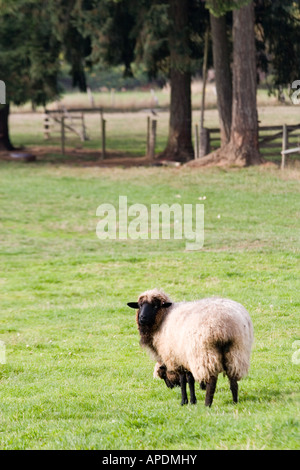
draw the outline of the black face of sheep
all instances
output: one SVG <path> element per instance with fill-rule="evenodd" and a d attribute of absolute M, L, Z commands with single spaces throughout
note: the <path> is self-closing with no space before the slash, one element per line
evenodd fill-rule
<path fill-rule="evenodd" d="M 166 302 L 162 303 L 158 300 L 152 303 L 145 302 L 141 305 L 136 302 L 130 302 L 126 305 L 134 309 L 138 309 L 138 322 L 139 326 L 143 327 L 145 326 L 150 327 L 154 325 L 157 312 L 162 308 L 166 308 L 170 307 L 173 303 Z"/>

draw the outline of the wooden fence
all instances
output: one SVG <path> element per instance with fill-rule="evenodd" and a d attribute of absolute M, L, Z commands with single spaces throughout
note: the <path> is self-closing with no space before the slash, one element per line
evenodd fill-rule
<path fill-rule="evenodd" d="M 102 108 L 84 109 L 75 109 L 69 110 L 61 108 L 56 110 L 46 110 L 44 116 L 44 139 L 50 139 L 54 131 L 56 131 L 60 134 L 61 146 L 61 151 L 64 156 L 65 150 L 66 134 L 67 130 L 79 136 L 82 141 L 88 140 L 84 118 L 84 112 L 100 113 L 100 122 L 101 144 L 102 150 L 101 157 L 102 159 L 106 158 L 106 121 L 104 118 Z M 147 116 L 147 123 L 146 146 L 146 154 L 148 158 L 154 160 L 155 156 L 157 122 L 158 121 Z M 76 124 L 77 119 L 81 121 Z M 79 116 L 75 114 L 80 112 Z"/>
<path fill-rule="evenodd" d="M 262 155 L 267 160 L 271 160 L 280 163 L 283 169 L 287 155 L 300 154 L 300 124 L 296 125 L 284 125 L 282 126 L 259 126 L 259 149 Z M 44 122 L 44 132 L 45 138 L 49 138 L 51 133 L 51 128 L 53 123 L 59 124 L 60 128 L 62 147 L 62 153 L 64 153 L 65 134 L 67 130 L 75 133 L 83 140 L 87 140 L 87 136 L 84 119 L 84 112 L 100 113 L 100 129 L 102 145 L 102 158 L 106 157 L 106 121 L 103 117 L 103 108 L 81 109 L 68 110 L 64 109 L 59 109 L 55 111 L 46 111 Z M 200 141 L 205 137 L 206 141 L 205 152 L 208 153 L 215 150 L 220 147 L 220 128 L 203 129 L 204 133 L 199 132 L 198 124 L 195 127 L 195 158 L 201 158 L 200 145 Z M 147 117 L 146 132 L 146 155 L 151 159 L 155 159 L 155 153 L 157 126 L 157 120 Z M 74 123 L 78 118 L 79 129 Z M 80 113 L 78 117 L 73 113 Z"/>
<path fill-rule="evenodd" d="M 259 126 L 259 149 L 264 158 L 274 161 L 282 161 L 282 151 L 285 152 L 283 155 L 300 153 L 298 149 L 300 146 L 300 124 L 296 125 L 270 126 Z M 210 151 L 216 150 L 220 145 L 220 129 L 216 128 L 209 129 L 210 141 Z M 290 151 L 286 151 L 291 147 L 296 147 Z"/>
<path fill-rule="evenodd" d="M 85 123 L 84 117 L 84 113 L 75 114 L 68 111 L 49 111 L 47 110 L 44 115 L 44 135 L 45 139 L 49 139 L 52 133 L 58 131 L 60 132 L 63 127 L 65 131 L 68 130 L 75 134 L 83 141 L 88 140 Z"/>

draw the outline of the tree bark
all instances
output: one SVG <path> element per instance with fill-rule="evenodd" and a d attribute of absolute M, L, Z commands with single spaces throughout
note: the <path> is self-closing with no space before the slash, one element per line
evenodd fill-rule
<path fill-rule="evenodd" d="M 9 136 L 9 128 L 8 124 L 9 110 L 10 107 L 9 104 L 5 104 L 0 106 L 0 150 L 6 150 L 10 151 L 15 149 L 11 143 Z"/>
<path fill-rule="evenodd" d="M 230 141 L 234 159 L 246 165 L 251 165 L 261 163 L 261 158 L 259 154 L 257 102 L 256 98 L 257 90 L 257 79 L 256 56 L 254 25 L 254 5 L 252 1 L 250 4 L 240 9 L 233 12 L 233 38 L 234 50 L 233 73 L 233 90 L 232 121 Z"/>
<path fill-rule="evenodd" d="M 170 49 L 170 73 L 171 95 L 170 110 L 169 135 L 166 148 L 160 157 L 186 162 L 194 157 L 194 152 L 192 142 L 192 135 L 191 80 L 191 76 L 188 40 L 188 0 L 169 0 L 170 10 L 170 18 L 171 24 L 169 41 Z"/>
<path fill-rule="evenodd" d="M 259 153 L 258 134 L 258 124 L 256 94 L 257 83 L 256 76 L 256 58 L 254 24 L 254 6 L 252 1 L 250 4 L 239 9 L 233 12 L 233 89 L 232 112 L 232 120 L 229 143 L 212 153 L 200 159 L 190 162 L 190 166 L 221 165 L 249 166 L 262 163 L 263 160 Z"/>
<path fill-rule="evenodd" d="M 232 79 L 230 65 L 230 57 L 228 39 L 226 28 L 226 16 L 216 17 L 210 13 L 210 20 L 212 37 L 213 60 L 214 64 L 217 96 L 217 104 L 219 117 L 221 137 L 221 147 L 225 145 L 229 142 L 230 138 L 232 114 Z"/>
<path fill-rule="evenodd" d="M 171 97 L 170 110 L 169 133 L 167 146 L 162 155 L 165 158 L 172 158 L 173 160 L 185 162 L 193 158 L 194 154 L 192 143 L 191 118 L 191 79 L 190 74 L 181 72 L 176 70 L 171 70 Z"/>

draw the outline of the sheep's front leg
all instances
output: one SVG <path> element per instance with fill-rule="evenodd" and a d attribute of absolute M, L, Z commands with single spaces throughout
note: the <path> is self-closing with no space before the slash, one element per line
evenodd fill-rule
<path fill-rule="evenodd" d="M 209 408 L 212 404 L 215 391 L 217 382 L 217 376 L 211 376 L 208 382 L 207 383 L 206 389 L 205 406 L 209 406 Z"/>
<path fill-rule="evenodd" d="M 186 373 L 184 372 L 180 372 L 179 375 L 180 379 L 181 395 L 182 400 L 181 401 L 181 405 L 189 404 L 188 403 L 188 399 L 186 389 L 186 382 L 187 384 Z"/>
<path fill-rule="evenodd" d="M 190 394 L 190 403 L 192 404 L 196 404 L 197 401 L 195 393 L 195 385 L 194 387 L 195 382 L 194 378 L 192 374 L 193 373 L 187 372 L 187 381 L 189 386 Z"/>

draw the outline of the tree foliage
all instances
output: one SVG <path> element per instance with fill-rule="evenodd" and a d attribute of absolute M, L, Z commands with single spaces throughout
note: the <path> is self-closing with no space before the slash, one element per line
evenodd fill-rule
<path fill-rule="evenodd" d="M 52 33 L 59 42 L 61 51 L 65 60 L 71 67 L 72 86 L 77 87 L 82 91 L 86 91 L 87 87 L 85 69 L 91 65 L 89 58 L 91 51 L 91 41 L 90 37 L 82 34 L 78 27 L 78 20 L 81 16 L 81 12 L 91 8 L 92 4 L 92 0 L 66 0 L 50 0 L 45 7 L 48 11 L 49 17 L 52 27 Z"/>
<path fill-rule="evenodd" d="M 40 9 L 36 2 L 32 1 L 26 2 L 21 1 L 17 10 L 9 10 L 0 16 L 0 68 L 2 72 L 1 78 L 6 82 L 7 100 L 19 104 L 29 100 L 36 104 L 44 104 L 55 97 L 59 92 L 57 79 L 59 71 L 59 43 L 53 35 L 47 14 L 44 9 Z"/>
<path fill-rule="evenodd" d="M 138 1 L 136 0 L 102 0 L 101 2 L 94 0 L 79 0 L 79 7 L 76 22 L 77 27 L 84 37 L 89 38 L 91 42 L 91 52 L 90 59 L 93 64 L 101 64 L 108 67 L 118 65 L 124 65 L 124 76 L 132 76 L 131 66 L 134 59 L 134 54 L 138 32 L 139 18 L 144 9 L 145 0 Z"/>
<path fill-rule="evenodd" d="M 281 86 L 285 86 L 292 83 L 295 79 L 299 78 L 300 62 L 300 2 L 289 0 L 282 2 L 278 0 L 256 0 L 255 5 L 257 37 L 257 49 L 259 53 L 260 60 L 259 64 L 264 71 L 271 74 L 272 78 L 271 89 L 277 89 Z"/>
<path fill-rule="evenodd" d="M 209 20 L 208 13 L 205 8 L 203 2 L 196 0 L 189 1 L 187 26 L 183 29 L 174 31 L 174 25 L 170 18 L 170 0 L 161 0 L 151 2 L 141 25 L 136 50 L 136 59 L 143 63 L 150 76 L 156 76 L 160 71 L 168 78 L 170 71 L 170 51 L 176 47 L 178 59 L 175 65 L 179 70 L 185 70 L 188 68 L 190 72 L 194 73 L 200 69 L 202 61 L 204 45 L 204 36 Z"/>

